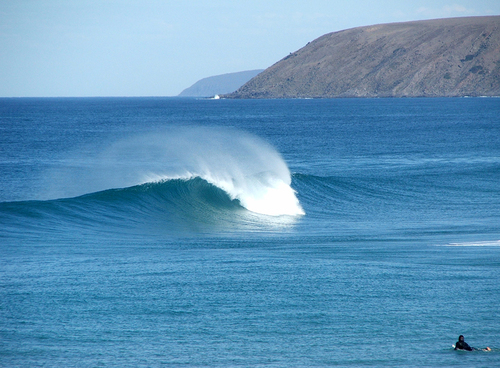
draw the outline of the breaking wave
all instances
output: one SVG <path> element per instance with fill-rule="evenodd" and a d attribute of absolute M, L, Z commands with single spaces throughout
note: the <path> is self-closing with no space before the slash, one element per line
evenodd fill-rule
<path fill-rule="evenodd" d="M 233 129 L 191 127 L 173 129 L 164 132 L 125 139 L 115 143 L 94 156 L 87 158 L 79 157 L 77 166 L 63 167 L 52 172 L 46 185 L 48 189 L 44 199 L 67 198 L 111 189 L 126 188 L 149 183 L 160 183 L 176 180 L 190 181 L 199 178 L 224 191 L 230 199 L 238 201 L 240 205 L 250 211 L 261 214 L 275 216 L 286 215 L 295 216 L 305 214 L 291 186 L 291 177 L 288 167 L 279 153 L 269 144 L 257 137 L 245 132 Z"/>

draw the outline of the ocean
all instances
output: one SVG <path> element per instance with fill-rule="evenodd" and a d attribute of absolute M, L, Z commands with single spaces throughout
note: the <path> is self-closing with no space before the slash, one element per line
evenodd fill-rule
<path fill-rule="evenodd" d="M 159 367 L 163 366 L 370 367 L 500 367 L 500 98 L 480 98 L 245 100 L 167 98 L 1 98 L 0 103 L 0 367 Z M 492 351 L 463 352 L 452 349 L 460 334 L 475 348 L 491 347 Z"/>

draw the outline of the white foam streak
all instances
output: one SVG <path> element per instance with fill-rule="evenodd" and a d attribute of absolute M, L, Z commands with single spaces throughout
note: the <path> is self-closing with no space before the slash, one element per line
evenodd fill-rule
<path fill-rule="evenodd" d="M 486 241 L 472 242 L 454 243 L 450 243 L 445 246 L 456 247 L 499 247 L 500 245 L 500 240 L 496 241 Z"/>

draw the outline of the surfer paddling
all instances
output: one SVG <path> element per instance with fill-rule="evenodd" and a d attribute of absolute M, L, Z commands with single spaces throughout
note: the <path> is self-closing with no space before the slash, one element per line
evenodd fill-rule
<path fill-rule="evenodd" d="M 479 350 L 486 351 L 490 351 L 492 350 L 488 347 L 487 347 L 483 349 L 479 349 L 471 347 L 464 341 L 464 336 L 462 335 L 460 335 L 457 342 L 455 346 L 455 350 L 464 350 L 468 351 Z"/>

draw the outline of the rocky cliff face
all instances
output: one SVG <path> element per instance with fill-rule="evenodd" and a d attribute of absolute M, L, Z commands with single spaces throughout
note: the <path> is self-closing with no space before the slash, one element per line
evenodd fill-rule
<path fill-rule="evenodd" d="M 289 55 L 252 79 L 235 92 L 224 97 L 231 98 L 319 98 L 342 97 L 407 97 L 458 96 L 500 96 L 500 16 L 443 19 L 368 26 L 327 34 L 309 43 L 303 48 Z"/>

